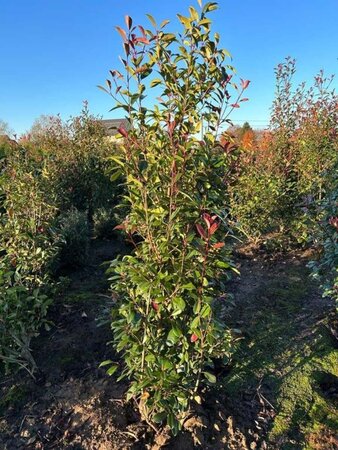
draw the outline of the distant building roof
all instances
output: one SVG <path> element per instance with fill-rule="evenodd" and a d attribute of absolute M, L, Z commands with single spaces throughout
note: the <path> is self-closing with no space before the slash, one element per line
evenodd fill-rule
<path fill-rule="evenodd" d="M 0 140 L 1 142 L 5 142 L 13 145 L 17 145 L 17 144 L 16 140 L 12 139 L 6 134 L 0 134 Z"/>
<path fill-rule="evenodd" d="M 117 134 L 117 129 L 121 126 L 127 130 L 131 127 L 130 126 L 128 120 L 123 118 L 124 119 L 104 119 L 99 121 L 99 123 L 101 123 L 105 129 L 108 136 L 113 136 Z"/>

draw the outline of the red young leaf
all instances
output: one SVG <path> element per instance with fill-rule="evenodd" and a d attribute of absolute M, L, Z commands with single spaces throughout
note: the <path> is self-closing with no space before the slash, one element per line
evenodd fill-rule
<path fill-rule="evenodd" d="M 198 337 L 195 333 L 191 335 L 190 341 L 193 343 L 197 341 L 198 339 Z"/>
<path fill-rule="evenodd" d="M 125 30 L 124 31 L 121 27 L 117 26 L 115 27 L 116 29 L 124 40 L 127 41 L 127 36 Z"/>
<path fill-rule="evenodd" d="M 132 26 L 132 18 L 130 16 L 126 15 L 125 17 L 125 21 L 128 28 L 130 30 Z"/>
<path fill-rule="evenodd" d="M 233 104 L 230 105 L 234 108 L 240 108 L 240 105 L 237 103 Z"/>
<path fill-rule="evenodd" d="M 126 138 L 128 135 L 128 134 L 125 128 L 121 126 L 117 129 L 118 133 L 119 133 L 124 137 Z"/>
<path fill-rule="evenodd" d="M 245 80 L 241 79 L 241 86 L 244 91 L 249 85 L 250 84 L 250 80 Z"/>
<path fill-rule="evenodd" d="M 249 98 L 243 98 L 239 101 L 241 102 L 245 102 L 249 100 Z"/>
<path fill-rule="evenodd" d="M 174 131 L 176 125 L 176 121 L 174 120 L 168 124 L 168 131 L 171 136 L 173 132 L 173 129 Z"/>
<path fill-rule="evenodd" d="M 210 235 L 212 235 L 216 232 L 219 227 L 220 224 L 216 222 L 212 224 L 210 228 Z"/>
<path fill-rule="evenodd" d="M 115 70 L 113 71 L 111 71 L 111 73 L 113 77 L 117 76 L 119 79 L 123 78 L 123 76 L 119 71 Z"/>
<path fill-rule="evenodd" d="M 224 247 L 225 243 L 224 245 L 224 242 L 219 242 L 215 244 L 212 246 L 212 247 L 216 249 Z"/>
<path fill-rule="evenodd" d="M 149 68 L 145 65 L 144 65 L 140 67 L 135 70 L 135 73 L 140 73 L 144 72 Z"/>
<path fill-rule="evenodd" d="M 120 224 L 114 227 L 114 230 L 125 230 L 126 228 L 125 224 L 123 223 L 121 224 Z"/>
<path fill-rule="evenodd" d="M 329 224 L 333 227 L 338 229 L 338 217 L 331 217 L 329 220 Z"/>
<path fill-rule="evenodd" d="M 143 37 L 147 38 L 146 37 L 145 29 L 140 25 L 138 26 L 140 30 L 143 35 Z"/>
<path fill-rule="evenodd" d="M 159 307 L 158 303 L 157 303 L 153 301 L 152 304 L 152 308 L 156 311 L 158 311 Z"/>
<path fill-rule="evenodd" d="M 200 224 L 196 224 L 196 226 L 197 230 L 201 237 L 205 239 L 206 237 L 205 231 L 201 225 Z"/>
<path fill-rule="evenodd" d="M 144 37 L 139 37 L 135 39 L 135 42 L 139 42 L 145 44 L 145 45 L 149 45 L 150 43 L 148 39 Z"/>
<path fill-rule="evenodd" d="M 128 43 L 125 43 L 123 44 L 126 55 L 128 56 L 130 52 L 130 48 Z"/>
<path fill-rule="evenodd" d="M 203 216 L 202 216 L 207 225 L 207 226 L 209 230 L 212 222 L 211 216 L 207 213 L 204 213 Z"/>

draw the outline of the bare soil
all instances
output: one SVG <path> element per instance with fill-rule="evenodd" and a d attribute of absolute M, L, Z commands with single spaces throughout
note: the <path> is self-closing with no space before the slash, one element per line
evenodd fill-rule
<path fill-rule="evenodd" d="M 6 450 L 55 449 L 59 450 L 176 449 L 226 449 L 235 450 L 258 449 L 338 449 L 338 440 L 332 428 L 325 426 L 321 434 L 309 432 L 306 447 L 303 435 L 297 437 L 298 430 L 285 431 L 278 439 L 271 437 L 271 430 L 278 413 L 278 394 L 282 379 L 299 363 L 294 361 L 294 349 L 301 352 L 304 345 L 313 339 L 322 327 L 326 328 L 334 346 L 334 337 L 325 321 L 332 309 L 330 302 L 322 299 L 316 285 L 309 281 L 306 267 L 307 255 L 302 253 L 274 257 L 242 249 L 236 257 L 242 275 L 230 282 L 229 289 L 234 294 L 218 301 L 215 306 L 218 312 L 235 331 L 236 347 L 233 361 L 229 366 L 216 368 L 219 384 L 215 388 L 202 391 L 203 404 L 195 409 L 185 423 L 183 432 L 174 439 L 165 432 L 157 436 L 140 418 L 132 403 L 125 403 L 124 396 L 127 385 L 110 378 L 98 366 L 105 359 L 119 360 L 110 346 L 109 309 L 112 304 L 102 262 L 113 259 L 121 247 L 113 242 L 94 242 L 91 251 L 91 264 L 83 269 L 75 270 L 69 274 L 71 281 L 69 288 L 57 298 L 49 313 L 53 324 L 51 330 L 43 333 L 33 343 L 34 356 L 41 371 L 34 380 L 22 372 L 0 380 L 0 448 Z M 331 380 L 324 390 L 331 400 L 336 391 L 335 380 Z"/>

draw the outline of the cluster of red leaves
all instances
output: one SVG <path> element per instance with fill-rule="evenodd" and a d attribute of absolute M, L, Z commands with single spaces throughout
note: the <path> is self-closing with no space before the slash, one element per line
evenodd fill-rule
<path fill-rule="evenodd" d="M 220 225 L 220 221 L 218 216 L 216 215 L 211 215 L 207 213 L 203 213 L 202 217 L 207 226 L 206 230 L 201 224 L 196 224 L 196 228 L 202 239 L 207 240 L 209 240 L 212 235 L 216 232 Z"/>
<path fill-rule="evenodd" d="M 338 217 L 331 217 L 329 220 L 329 224 L 338 230 Z"/>

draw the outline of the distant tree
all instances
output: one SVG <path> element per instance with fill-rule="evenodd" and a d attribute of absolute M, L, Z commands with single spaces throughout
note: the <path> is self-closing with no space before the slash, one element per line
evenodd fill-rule
<path fill-rule="evenodd" d="M 54 130 L 56 124 L 61 124 L 61 120 L 59 116 L 45 115 L 43 114 L 38 117 L 33 123 L 32 127 L 28 131 L 21 139 L 30 141 L 36 143 L 40 143 L 45 141 L 47 136 L 50 134 L 50 130 L 52 129 Z"/>
<path fill-rule="evenodd" d="M 242 126 L 242 127 L 239 128 L 238 132 L 238 136 L 241 141 L 246 132 L 253 131 L 251 126 L 250 126 L 249 122 L 246 121 Z"/>
<path fill-rule="evenodd" d="M 0 120 L 0 136 L 3 135 L 12 136 L 14 132 L 13 129 L 11 129 L 8 123 L 1 119 Z"/>

